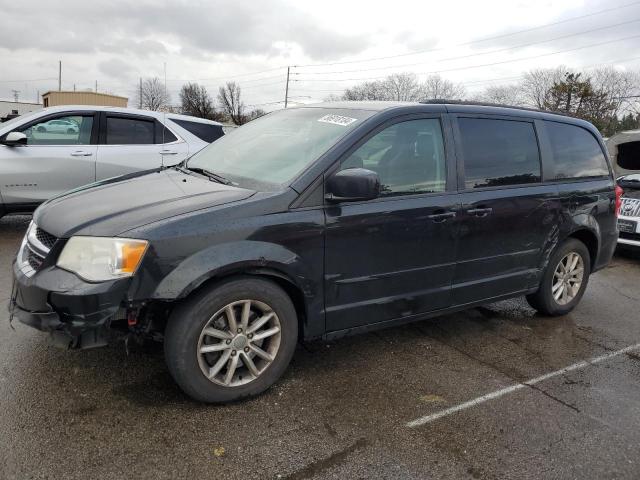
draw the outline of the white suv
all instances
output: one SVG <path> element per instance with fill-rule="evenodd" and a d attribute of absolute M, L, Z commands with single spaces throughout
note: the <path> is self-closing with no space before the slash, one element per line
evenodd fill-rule
<path fill-rule="evenodd" d="M 156 168 L 162 165 L 175 165 L 223 135 L 222 125 L 216 122 L 189 116 L 123 108 L 87 106 L 66 106 L 46 108 L 0 124 L 0 216 L 6 213 L 28 213 L 44 201 L 65 191 L 96 181 L 137 171 Z"/>

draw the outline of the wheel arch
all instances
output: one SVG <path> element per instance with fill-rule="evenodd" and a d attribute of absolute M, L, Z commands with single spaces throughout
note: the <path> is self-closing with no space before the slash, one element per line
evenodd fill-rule
<path fill-rule="evenodd" d="M 589 252 L 591 267 L 592 271 L 596 264 L 597 260 L 599 245 L 600 243 L 598 235 L 592 230 L 587 228 L 581 228 L 574 231 L 567 236 L 567 238 L 573 238 L 578 240 L 582 242 L 587 248 Z"/>
<path fill-rule="evenodd" d="M 308 337 L 310 323 L 314 323 L 314 331 L 318 328 L 324 329 L 324 321 L 319 326 L 317 318 L 311 318 L 309 303 L 310 299 L 317 295 L 323 296 L 321 286 L 317 285 L 297 255 L 281 246 L 262 242 L 248 241 L 214 247 L 186 259 L 162 280 L 153 293 L 153 299 L 172 302 L 183 300 L 200 291 L 232 277 L 243 276 L 263 278 L 274 282 L 284 290 L 293 302 L 298 317 L 299 337 L 304 338 Z"/>

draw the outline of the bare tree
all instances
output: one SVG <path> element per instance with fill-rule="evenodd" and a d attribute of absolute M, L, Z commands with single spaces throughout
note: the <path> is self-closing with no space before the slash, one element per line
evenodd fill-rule
<path fill-rule="evenodd" d="M 383 87 L 389 100 L 402 101 L 416 101 L 423 100 L 425 96 L 423 85 L 421 85 L 415 74 L 409 73 L 400 73 L 390 75 L 383 81 Z"/>
<path fill-rule="evenodd" d="M 158 77 L 148 78 L 143 79 L 141 86 L 136 86 L 136 93 L 134 97 L 135 104 L 139 106 L 143 109 L 155 111 L 164 109 L 170 106 L 170 96 L 165 87 Z"/>
<path fill-rule="evenodd" d="M 213 102 L 205 87 L 194 83 L 188 83 L 183 85 L 180 92 L 180 97 L 182 109 L 182 113 L 202 118 L 213 119 L 216 113 L 214 107 Z"/>
<path fill-rule="evenodd" d="M 421 99 L 443 99 L 448 100 L 461 99 L 465 97 L 466 91 L 463 85 L 444 79 L 439 74 L 428 76 L 422 86 Z"/>
<path fill-rule="evenodd" d="M 252 110 L 247 114 L 248 120 L 246 121 L 250 121 L 258 118 L 268 113 L 264 110 L 259 108 L 257 108 Z"/>
<path fill-rule="evenodd" d="M 227 82 L 225 86 L 219 88 L 218 99 L 221 110 L 237 125 L 241 125 L 247 122 L 248 118 L 245 114 L 245 106 L 241 99 L 241 90 L 239 85 L 235 82 Z"/>
<path fill-rule="evenodd" d="M 342 100 L 343 100 L 343 96 L 332 93 L 331 93 L 323 99 L 323 102 L 338 102 Z"/>
<path fill-rule="evenodd" d="M 442 78 L 438 75 L 429 76 L 422 84 L 414 73 L 399 73 L 390 75 L 383 80 L 362 83 L 346 90 L 342 96 L 343 100 L 370 100 L 419 101 L 427 99 L 460 99 L 466 94 L 463 86 Z"/>
<path fill-rule="evenodd" d="M 389 94 L 383 81 L 376 81 L 372 82 L 364 82 L 353 87 L 346 89 L 342 96 L 343 100 L 355 101 L 372 100 L 390 100 L 392 99 Z"/>
<path fill-rule="evenodd" d="M 561 82 L 569 70 L 565 66 L 560 66 L 554 69 L 540 69 L 532 70 L 524 74 L 523 79 L 521 83 L 521 87 L 525 104 L 539 109 L 543 109 L 549 100 L 548 96 L 550 91 L 554 84 Z"/>
<path fill-rule="evenodd" d="M 478 97 L 479 100 L 485 102 L 505 105 L 518 106 L 522 106 L 526 104 L 520 85 L 494 85 L 486 88 Z"/>
<path fill-rule="evenodd" d="M 623 71 L 617 70 L 611 67 L 603 67 L 595 70 L 590 78 L 594 88 L 604 93 L 608 102 L 611 106 L 612 110 L 612 117 L 620 117 L 627 113 L 636 112 L 638 107 L 638 95 L 640 95 L 640 72 Z"/>

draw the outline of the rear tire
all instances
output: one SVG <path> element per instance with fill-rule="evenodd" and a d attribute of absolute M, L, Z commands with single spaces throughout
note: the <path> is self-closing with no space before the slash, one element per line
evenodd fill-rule
<path fill-rule="evenodd" d="M 538 291 L 526 296 L 527 302 L 540 313 L 551 316 L 560 316 L 571 312 L 580 301 L 587 287 L 591 266 L 590 254 L 586 246 L 579 240 L 570 238 L 558 247 L 551 257 L 542 277 Z"/>
<path fill-rule="evenodd" d="M 288 295 L 276 284 L 267 280 L 248 277 L 236 277 L 197 293 L 174 310 L 170 316 L 165 333 L 165 360 L 171 375 L 186 394 L 198 401 L 209 403 L 221 403 L 233 401 L 262 393 L 280 378 L 290 362 L 296 346 L 298 334 L 298 325 L 296 311 Z"/>

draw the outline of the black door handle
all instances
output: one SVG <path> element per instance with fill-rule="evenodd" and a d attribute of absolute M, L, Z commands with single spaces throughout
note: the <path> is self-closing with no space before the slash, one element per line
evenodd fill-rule
<path fill-rule="evenodd" d="M 454 212 L 446 212 L 442 213 L 428 215 L 429 219 L 436 223 L 441 223 L 445 221 L 450 218 L 454 218 L 457 214 Z"/>
<path fill-rule="evenodd" d="M 493 208 L 476 208 L 467 210 L 467 214 L 473 215 L 477 217 L 485 217 L 489 215 L 493 212 Z"/>

